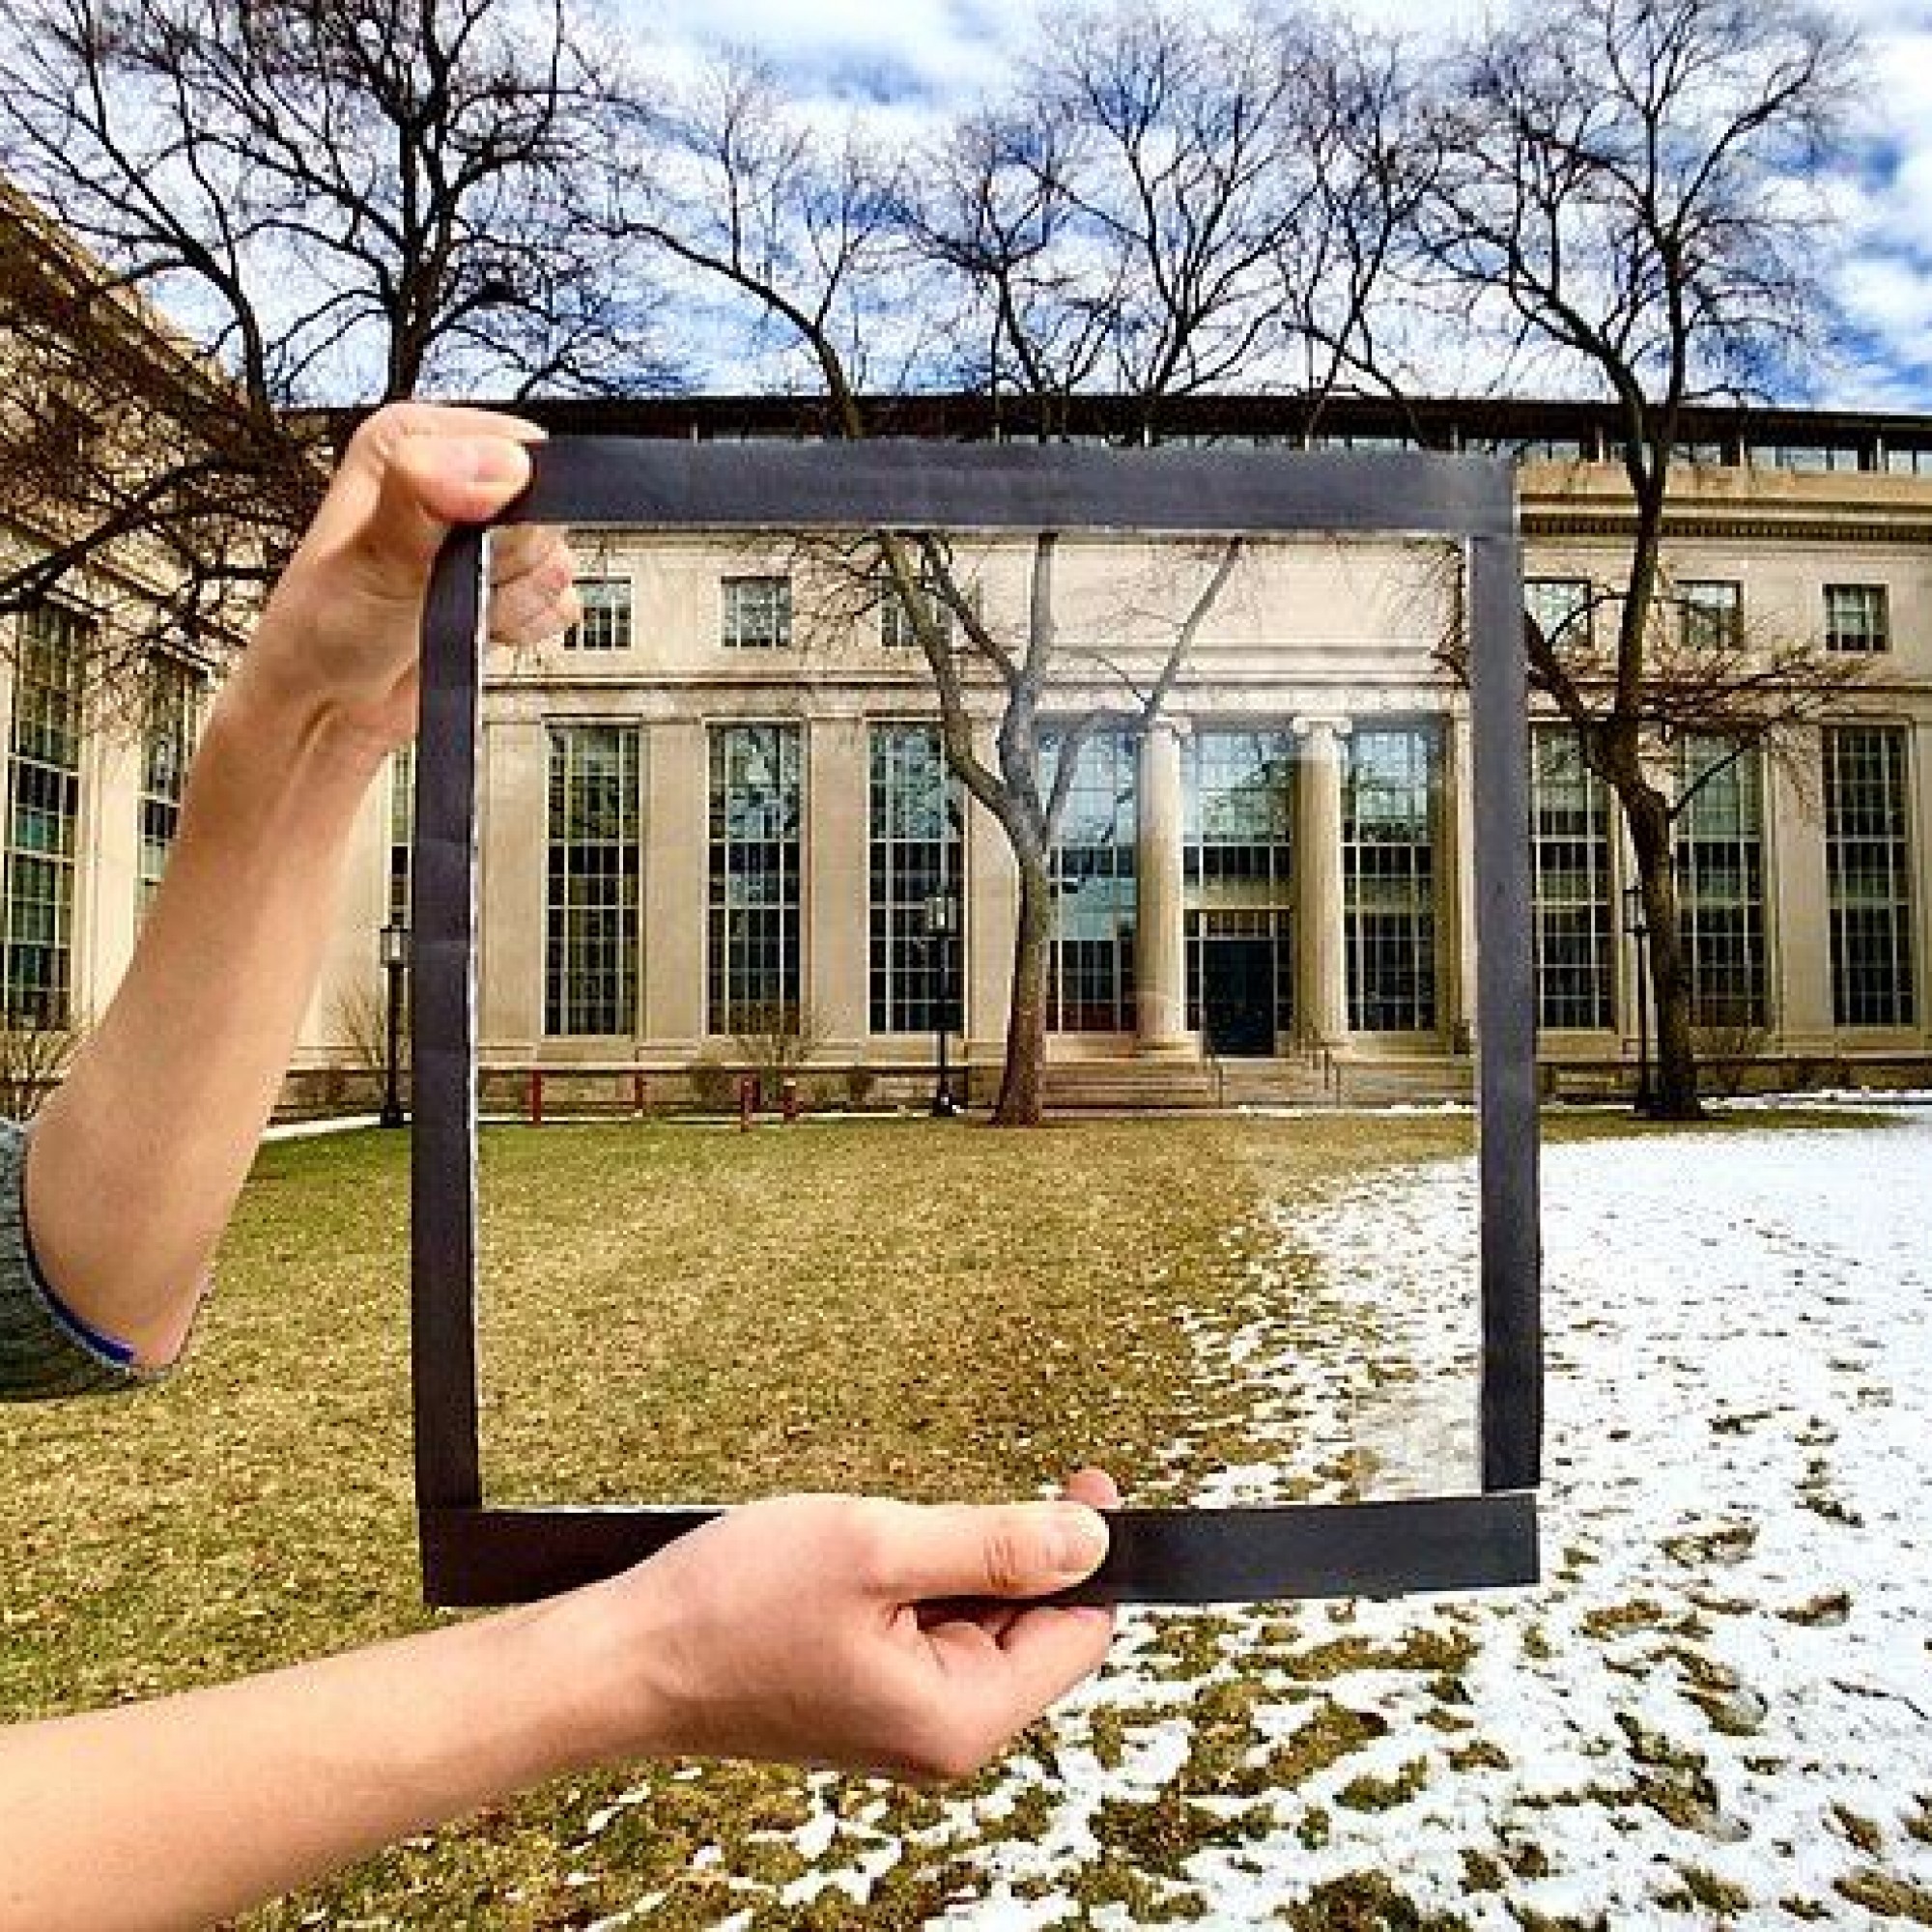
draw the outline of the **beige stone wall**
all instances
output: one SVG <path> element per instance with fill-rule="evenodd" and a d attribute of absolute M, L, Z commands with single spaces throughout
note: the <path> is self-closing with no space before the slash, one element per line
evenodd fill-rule
<path fill-rule="evenodd" d="M 866 724 L 930 715 L 925 672 L 914 654 L 881 647 L 874 614 L 853 614 L 850 583 L 818 581 L 812 557 L 735 540 L 623 536 L 579 547 L 585 574 L 625 575 L 635 583 L 634 648 L 611 653 L 545 650 L 493 659 L 487 683 L 481 819 L 484 923 L 480 1013 L 484 1057 L 494 1065 L 683 1066 L 704 1049 L 706 727 L 729 720 L 797 719 L 806 728 L 805 949 L 810 998 L 826 1029 L 826 1064 L 925 1064 L 930 1041 L 867 1035 Z M 1882 582 L 1889 588 L 1893 647 L 1845 711 L 1912 726 L 1919 1026 L 1897 1036 L 1833 1027 L 1815 731 L 1767 778 L 1768 934 L 1776 1051 L 1807 1058 L 1932 1052 L 1932 487 L 1909 478 L 1706 471 L 1684 498 L 1669 561 L 1679 578 L 1738 580 L 1752 631 L 1815 638 L 1827 582 Z M 1445 841 L 1439 883 L 1440 1032 L 1429 1039 L 1341 1037 L 1332 1042 L 1356 1056 L 1464 1050 L 1473 1019 L 1473 900 L 1467 709 L 1430 660 L 1446 627 L 1448 585 L 1437 553 L 1423 546 L 1349 541 L 1270 545 L 1258 550 L 1208 622 L 1169 712 L 1183 731 L 1225 722 L 1349 729 L 1380 717 L 1446 715 Z M 642 730 L 642 957 L 636 1031 L 607 1039 L 544 1039 L 542 1027 L 547 723 L 633 722 Z M 1210 561 L 1198 553 L 1150 556 L 1131 542 L 1068 543 L 1061 555 L 1058 608 L 1067 642 L 1145 677 Z M 1525 472 L 1529 575 L 1605 574 L 1618 561 L 1622 507 L 1613 470 L 1569 467 Z M 1011 862 L 996 827 L 976 806 L 969 817 L 967 1031 L 975 1059 L 998 1057 L 1014 921 Z M 386 868 L 387 793 L 364 816 L 330 981 L 372 980 Z M 721 576 L 793 571 L 796 647 L 783 653 L 720 647 Z M 1028 554 L 1010 543 L 961 553 L 954 567 L 977 578 L 988 620 L 1009 626 L 1024 607 Z M 1611 1033 L 1551 1037 L 1548 1051 L 1576 1059 L 1628 1057 L 1636 1029 L 1629 942 L 1619 942 L 1620 1023 Z M 1336 1027 L 1340 959 L 1332 924 L 1308 924 L 1301 939 L 1303 1002 L 1326 1001 L 1325 1032 Z M 1064 696 L 1070 710 L 1120 693 L 1115 674 L 1094 657 Z M 1333 777 L 1305 768 L 1304 827 L 1334 823 Z M 1063 1054 L 1127 1053 L 1151 1037 L 1060 1039 Z M 306 1056 L 329 1052 L 327 983 L 302 1037 Z M 1165 1042 L 1176 1031 L 1171 986 L 1157 1025 Z"/>

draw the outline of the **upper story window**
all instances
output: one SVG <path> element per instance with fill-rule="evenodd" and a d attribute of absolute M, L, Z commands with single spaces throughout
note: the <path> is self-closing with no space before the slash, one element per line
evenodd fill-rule
<path fill-rule="evenodd" d="M 1862 453 L 1858 445 L 1847 443 L 1793 443 L 1753 441 L 1747 446 L 1747 461 L 1753 467 L 1813 472 L 1858 471 L 1864 467 Z"/>
<path fill-rule="evenodd" d="M 587 650 L 610 650 L 630 649 L 633 639 L 633 585 L 628 578 L 577 578 L 575 587 L 582 609 L 582 620 L 565 634 L 564 648 Z"/>
<path fill-rule="evenodd" d="M 885 649 L 918 649 L 921 643 L 914 618 L 889 571 L 881 569 L 879 584 L 879 640 Z M 950 649 L 953 643 L 954 611 L 939 590 L 935 573 L 927 566 L 921 566 L 918 589 L 927 618 L 936 628 L 942 644 Z"/>
<path fill-rule="evenodd" d="M 1932 446 L 1917 447 L 1889 444 L 1886 451 L 1886 468 L 1891 473 L 1932 476 Z"/>
<path fill-rule="evenodd" d="M 1860 653 L 1885 652 L 1889 648 L 1888 592 L 1883 584 L 1827 584 L 1825 590 L 1827 649 L 1834 651 Z"/>
<path fill-rule="evenodd" d="M 782 575 L 730 576 L 722 579 L 722 619 L 721 641 L 724 647 L 758 649 L 787 648 L 792 642 L 792 597 L 790 577 Z"/>
<path fill-rule="evenodd" d="M 1592 640 L 1591 584 L 1587 579 L 1567 577 L 1529 578 L 1524 582 L 1525 609 L 1547 639 L 1559 649 L 1587 648 Z"/>
<path fill-rule="evenodd" d="M 1685 581 L 1678 585 L 1683 641 L 1687 649 L 1735 649 L 1743 640 L 1742 584 L 1734 581 Z"/>

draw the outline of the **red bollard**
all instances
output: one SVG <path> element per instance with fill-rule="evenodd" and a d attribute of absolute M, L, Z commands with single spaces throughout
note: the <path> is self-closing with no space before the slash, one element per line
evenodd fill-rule
<path fill-rule="evenodd" d="M 801 1114 L 799 1084 L 795 1079 L 784 1079 L 781 1089 L 781 1116 L 785 1124 L 796 1123 Z"/>
<path fill-rule="evenodd" d="M 535 1126 L 543 1123 L 543 1072 L 533 1068 L 529 1074 L 528 1094 L 529 1123 Z"/>
<path fill-rule="evenodd" d="M 739 1110 L 741 1131 L 751 1131 L 756 1092 L 756 1082 L 752 1076 L 741 1076 L 738 1085 Z"/>

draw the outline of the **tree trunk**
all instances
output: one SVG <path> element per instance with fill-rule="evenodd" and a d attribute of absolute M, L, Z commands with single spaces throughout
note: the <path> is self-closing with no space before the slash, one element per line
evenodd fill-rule
<path fill-rule="evenodd" d="M 1009 1126 L 1038 1125 L 1042 1118 L 1046 1045 L 1047 978 L 1054 919 L 1053 889 L 1044 853 L 1018 854 L 1020 893 L 1003 1079 L 991 1124 Z"/>
<path fill-rule="evenodd" d="M 1690 984 L 1683 940 L 1672 855 L 1671 823 L 1667 803 L 1653 787 L 1639 781 L 1621 796 L 1631 833 L 1649 938 L 1650 990 L 1655 1017 L 1657 1069 L 1652 1085 L 1652 1114 L 1658 1118 L 1686 1121 L 1704 1118 L 1697 1092 L 1697 1065 L 1691 1031 Z"/>

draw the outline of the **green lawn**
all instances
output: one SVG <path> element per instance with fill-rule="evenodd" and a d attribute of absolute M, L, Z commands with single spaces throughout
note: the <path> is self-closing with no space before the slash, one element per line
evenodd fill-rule
<path fill-rule="evenodd" d="M 1162 1497 L 1188 1470 L 1163 1469 L 1156 1453 L 1191 1424 L 1201 1459 L 1238 1458 L 1242 1444 L 1204 1424 L 1177 1308 L 1210 1312 L 1238 1293 L 1257 1209 L 1372 1167 L 1466 1148 L 1466 1117 L 1094 1122 L 1021 1134 L 892 1120 L 736 1132 L 676 1123 L 490 1129 L 483 1155 L 485 1434 L 490 1494 L 499 1499 L 735 1496 L 785 1487 L 879 1487 L 908 1495 L 1026 1493 L 1089 1458 L 1112 1466 L 1131 1496 Z M 0 1714 L 15 1719 L 185 1688 L 419 1627 L 409 1466 L 405 1137 L 369 1131 L 265 1147 L 230 1231 L 193 1363 L 166 1389 L 114 1402 L 0 1407 Z M 571 1884 L 572 1847 L 624 1781 L 604 1776 L 560 1784 L 382 1859 L 253 1922 L 574 1926 L 665 1886 L 655 1926 L 713 1923 L 719 1894 L 686 1867 L 696 1846 L 722 1841 L 740 1869 L 774 1855 L 755 1835 L 800 1815 L 799 1778 L 779 1770 L 723 1766 L 668 1787 L 599 1836 L 587 1883 Z M 917 1924 L 932 1899 L 888 1889 L 863 1918 L 822 1905 L 798 1924 Z M 1616 1131 L 1608 1117 L 1581 1117 L 1559 1132 Z M 894 1799 L 901 1823 L 930 1801 Z"/>

